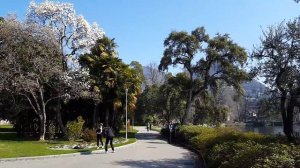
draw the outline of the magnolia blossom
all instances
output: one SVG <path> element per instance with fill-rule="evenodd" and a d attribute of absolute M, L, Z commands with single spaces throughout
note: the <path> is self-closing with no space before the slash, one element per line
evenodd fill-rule
<path fill-rule="evenodd" d="M 97 39 L 102 38 L 104 34 L 103 30 L 95 23 L 91 25 L 86 21 L 82 15 L 77 15 L 74 9 L 74 6 L 70 3 L 62 3 L 55 1 L 49 1 L 47 0 L 43 2 L 38 4 L 33 1 L 30 4 L 27 13 L 27 22 L 32 22 L 41 24 L 50 28 L 54 31 L 61 48 L 62 52 L 66 55 L 70 55 L 74 56 L 78 54 L 86 53 L 95 43 Z"/>

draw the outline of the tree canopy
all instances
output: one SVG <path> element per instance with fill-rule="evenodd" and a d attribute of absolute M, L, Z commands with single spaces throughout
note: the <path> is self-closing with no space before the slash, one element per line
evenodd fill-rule
<path fill-rule="evenodd" d="M 171 32 L 164 42 L 165 50 L 159 66 L 159 70 L 167 70 L 170 65 L 174 66 L 180 64 L 185 68 L 189 75 L 190 82 L 189 83 L 189 93 L 186 110 L 184 118 L 184 123 L 192 123 L 193 116 L 192 111 L 192 105 L 197 97 L 204 93 L 208 89 L 217 89 L 217 81 L 224 81 L 228 85 L 233 87 L 240 92 L 242 92 L 241 86 L 242 82 L 249 79 L 247 72 L 242 68 L 247 60 L 247 54 L 244 49 L 237 44 L 233 42 L 227 34 L 223 35 L 217 34 L 215 37 L 211 38 L 205 32 L 205 30 L 202 26 L 192 31 L 191 34 L 183 31 L 177 32 Z"/>
<path fill-rule="evenodd" d="M 58 44 L 53 36 L 49 35 L 50 30 L 39 26 L 35 24 L 23 24 L 13 20 L 5 21 L 5 24 L 0 24 L 0 69 L 1 73 L 0 88 L 1 91 L 7 92 L 14 96 L 23 97 L 27 102 L 26 104 L 30 106 L 40 119 L 40 139 L 44 141 L 45 135 L 46 113 L 46 105 L 52 100 L 64 96 L 63 93 L 59 94 L 56 94 L 59 87 L 64 88 L 68 87 L 68 84 L 64 83 L 63 76 L 63 68 L 60 59 L 60 53 Z"/>
<path fill-rule="evenodd" d="M 290 21 L 286 23 L 282 23 L 276 26 L 269 27 L 269 29 L 264 32 L 260 47 L 255 49 L 252 56 L 258 61 L 258 65 L 255 70 L 258 70 L 260 76 L 264 77 L 265 83 L 269 85 L 276 96 L 274 98 L 280 98 L 280 109 L 284 126 L 284 132 L 290 140 L 293 139 L 293 118 L 294 108 L 296 105 L 300 89 L 300 70 L 299 72 L 300 64 L 300 41 L 299 37 L 300 32 L 299 21 L 297 18 L 296 20 Z"/>
<path fill-rule="evenodd" d="M 99 91 L 103 97 L 102 102 L 106 102 L 107 106 L 106 113 L 106 125 L 112 125 L 116 124 L 116 117 L 123 110 L 120 110 L 124 102 L 125 91 L 127 88 L 129 95 L 129 110 L 132 114 L 136 108 L 135 106 L 137 98 L 141 91 L 141 80 L 139 74 L 133 69 L 124 63 L 117 56 L 116 48 L 117 46 L 113 39 L 104 36 L 103 38 L 97 40 L 96 44 L 91 50 L 91 54 L 85 54 L 80 57 L 80 62 L 83 67 L 87 67 L 89 71 L 92 82 L 92 87 L 95 91 Z M 107 117 L 112 116 L 110 119 Z"/>

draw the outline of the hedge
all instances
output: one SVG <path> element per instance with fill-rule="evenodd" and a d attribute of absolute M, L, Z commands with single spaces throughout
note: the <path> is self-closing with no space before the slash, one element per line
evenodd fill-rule
<path fill-rule="evenodd" d="M 191 147 L 199 153 L 199 155 L 202 155 L 207 167 L 212 168 L 254 168 L 300 168 L 300 147 L 288 143 L 282 137 L 268 136 L 252 132 L 243 132 L 233 128 L 213 128 L 198 126 L 181 126 L 177 128 L 173 137 L 176 141 Z M 170 134 L 167 129 L 163 129 L 162 134 L 166 136 Z"/>

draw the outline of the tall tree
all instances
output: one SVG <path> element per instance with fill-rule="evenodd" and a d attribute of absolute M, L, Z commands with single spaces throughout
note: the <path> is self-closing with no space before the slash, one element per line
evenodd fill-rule
<path fill-rule="evenodd" d="M 149 85 L 155 85 L 159 86 L 163 84 L 165 80 L 165 75 L 164 73 L 159 71 L 158 68 L 157 64 L 155 63 L 149 63 L 145 68 L 145 70 L 146 74 L 145 73 L 146 79 L 146 83 L 144 84 Z"/>
<path fill-rule="evenodd" d="M 297 102 L 297 96 L 299 95 L 300 83 L 300 70 L 299 72 L 300 64 L 300 35 L 299 19 L 286 23 L 282 23 L 277 26 L 270 27 L 267 31 L 263 32 L 263 37 L 261 40 L 261 46 L 253 51 L 253 56 L 259 63 L 258 69 L 261 76 L 265 78 L 265 83 L 271 87 L 272 91 L 280 95 L 280 108 L 283 124 L 283 130 L 285 134 L 289 140 L 293 140 L 293 118 L 294 108 Z"/>
<path fill-rule="evenodd" d="M 154 116 L 159 113 L 161 112 L 162 107 L 160 103 L 159 102 L 159 87 L 156 85 L 152 85 L 150 86 L 146 86 L 144 90 L 140 96 L 139 96 L 137 104 L 137 118 L 138 118 L 140 122 L 145 122 L 145 118 L 149 118 L 149 116 Z"/>
<path fill-rule="evenodd" d="M 69 3 L 62 3 L 60 2 L 47 0 L 38 4 L 31 0 L 26 17 L 26 21 L 30 23 L 36 23 L 48 27 L 52 29 L 60 46 L 60 49 L 62 53 L 62 61 L 64 64 L 64 69 L 68 69 L 67 68 L 68 61 L 73 61 L 77 53 L 88 52 L 90 48 L 94 45 L 97 39 L 101 38 L 104 34 L 103 30 L 95 23 L 91 25 L 86 21 L 82 15 L 76 14 L 73 4 Z"/>
<path fill-rule="evenodd" d="M 175 76 L 169 75 L 167 78 L 166 82 L 162 85 L 160 86 L 157 99 L 158 99 L 159 104 L 160 108 L 160 111 L 165 120 L 169 123 L 172 119 L 174 119 L 178 121 L 183 122 L 184 109 L 186 105 L 187 92 L 186 91 L 189 83 L 189 79 L 185 73 L 179 73 Z"/>
<path fill-rule="evenodd" d="M 58 44 L 53 36 L 51 36 L 51 31 L 47 29 L 34 24 L 22 24 L 14 20 L 5 22 L 5 24 L 0 24 L 0 72 L 0 90 L 15 96 L 22 96 L 37 115 L 40 121 L 40 141 L 45 139 L 46 110 L 46 106 L 50 101 L 64 96 L 64 93 L 57 94 L 57 88 L 68 89 L 68 84 L 64 83 L 63 77 L 63 68 L 60 59 L 60 53 Z"/>
<path fill-rule="evenodd" d="M 144 74 L 143 67 L 138 61 L 132 61 L 130 64 L 131 67 L 137 72 L 139 77 L 144 84 L 145 82 L 145 78 Z"/>
<path fill-rule="evenodd" d="M 96 40 L 102 37 L 104 33 L 102 29 L 95 23 L 91 25 L 86 21 L 82 15 L 76 14 L 74 7 L 71 3 L 60 3 L 60 2 L 48 0 L 40 3 L 36 3 L 33 1 L 31 1 L 27 11 L 26 20 L 29 23 L 34 23 L 45 26 L 53 30 L 57 41 L 59 44 L 61 55 L 61 59 L 64 68 L 64 72 L 71 78 L 76 77 L 76 73 L 83 73 L 79 72 L 71 72 L 74 71 L 80 71 L 77 55 L 88 52 L 93 45 L 95 44 Z M 57 101 L 57 119 L 60 127 L 63 132 L 66 133 L 66 130 L 63 124 L 61 116 L 61 101 Z M 94 101 L 98 102 L 100 98 L 96 96 Z"/>
<path fill-rule="evenodd" d="M 137 98 L 141 91 L 141 81 L 137 72 L 124 63 L 117 56 L 116 48 L 117 46 L 113 39 L 104 36 L 103 38 L 97 40 L 95 46 L 91 49 L 91 53 L 80 56 L 80 62 L 82 66 L 89 68 L 89 72 L 92 80 L 93 80 L 92 87 L 95 89 L 100 91 L 103 98 L 102 101 L 105 107 L 105 125 L 116 125 L 117 113 L 122 105 L 124 105 L 125 91 L 126 87 L 128 90 L 129 96 L 129 109 L 132 113 L 134 111 Z"/>
<path fill-rule="evenodd" d="M 216 88 L 217 81 L 221 80 L 225 82 L 227 85 L 232 86 L 239 91 L 242 91 L 241 85 L 244 80 L 248 79 L 248 74 L 241 68 L 247 60 L 247 55 L 244 49 L 230 39 L 228 35 L 223 35 L 217 34 L 215 38 L 210 38 L 205 32 L 205 28 L 201 27 L 196 29 L 189 34 L 183 31 L 179 32 L 171 32 L 164 42 L 165 50 L 158 69 L 162 71 L 169 69 L 167 68 L 171 65 L 175 66 L 180 64 L 185 68 L 189 75 L 189 91 L 184 119 L 184 124 L 192 123 L 193 118 L 192 105 L 197 97 L 204 93 L 208 88 Z"/>

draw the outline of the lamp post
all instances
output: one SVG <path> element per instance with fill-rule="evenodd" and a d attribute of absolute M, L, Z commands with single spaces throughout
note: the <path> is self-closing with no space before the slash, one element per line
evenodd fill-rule
<path fill-rule="evenodd" d="M 125 121 L 126 127 L 126 140 L 128 139 L 128 135 L 127 137 L 128 131 L 128 125 L 127 121 L 128 123 L 127 114 L 127 100 L 128 88 L 126 88 L 126 123 Z"/>

